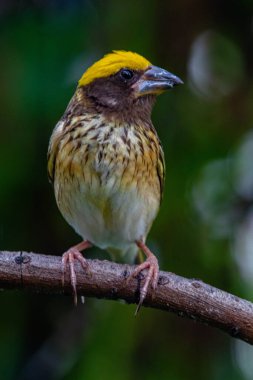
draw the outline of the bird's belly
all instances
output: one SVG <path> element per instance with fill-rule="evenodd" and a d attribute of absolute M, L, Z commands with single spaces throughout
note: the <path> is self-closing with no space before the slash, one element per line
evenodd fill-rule
<path fill-rule="evenodd" d="M 128 254 L 135 255 L 138 250 L 136 246 L 135 241 L 141 238 L 145 239 L 158 210 L 159 204 L 157 197 L 153 193 L 151 188 L 149 191 L 142 192 L 135 183 L 126 187 L 122 185 L 118 178 L 113 176 L 108 179 L 107 183 L 101 184 L 101 179 L 97 176 L 93 175 L 90 182 L 79 182 L 77 178 L 64 184 L 64 188 L 58 193 L 63 195 L 57 199 L 59 208 L 66 219 L 69 223 L 83 239 L 88 240 L 95 245 L 112 253 Z"/>

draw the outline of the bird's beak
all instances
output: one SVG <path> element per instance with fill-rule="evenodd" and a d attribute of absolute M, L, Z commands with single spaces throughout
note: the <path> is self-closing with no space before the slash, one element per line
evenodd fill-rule
<path fill-rule="evenodd" d="M 142 96 L 148 94 L 153 94 L 157 95 L 180 84 L 183 84 L 183 81 L 179 78 L 171 73 L 161 68 L 152 65 L 146 70 L 140 78 L 133 86 L 137 97 Z"/>

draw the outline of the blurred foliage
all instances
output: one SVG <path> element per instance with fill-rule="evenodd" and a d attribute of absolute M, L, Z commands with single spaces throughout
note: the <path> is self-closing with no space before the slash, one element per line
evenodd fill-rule
<path fill-rule="evenodd" d="M 159 2 L 152 0 L 141 1 L 35 0 L 1 0 L 0 7 L 1 78 L 0 153 L 0 243 L 1 249 L 29 251 L 60 254 L 79 239 L 62 218 L 55 204 L 52 189 L 47 181 L 46 166 L 47 145 L 52 129 L 62 114 L 82 73 L 92 62 L 113 49 L 123 49 L 140 52 L 155 64 L 168 69 L 181 77 L 186 84 L 159 98 L 153 113 L 153 120 L 164 146 L 167 168 L 166 190 L 160 213 L 149 236 L 149 244 L 158 254 L 161 268 L 189 277 L 195 277 L 243 297 L 253 300 L 253 182 L 252 178 L 253 70 L 252 27 L 253 1 L 204 0 Z M 250 346 L 227 337 L 219 331 L 187 321 L 166 313 L 143 308 L 137 318 L 133 317 L 134 307 L 118 302 L 90 300 L 74 309 L 70 298 L 2 291 L 0 322 L 0 378 L 5 380 L 104 379 L 158 379 L 189 380 L 193 379 L 218 380 L 252 380 L 253 351 Z M 108 258 L 106 253 L 93 249 L 88 253 L 89 257 Z"/>

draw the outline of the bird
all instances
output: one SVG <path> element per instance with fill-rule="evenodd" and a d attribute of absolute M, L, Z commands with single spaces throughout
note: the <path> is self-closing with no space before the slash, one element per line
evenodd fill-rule
<path fill-rule="evenodd" d="M 89 67 L 80 78 L 76 90 L 63 115 L 53 130 L 48 146 L 48 176 L 53 186 L 57 205 L 64 218 L 82 239 L 80 243 L 68 249 L 62 256 L 62 278 L 63 286 L 68 265 L 70 272 L 70 278 L 75 304 L 77 304 L 77 281 L 74 262 L 79 261 L 86 274 L 90 271 L 89 264 L 81 252 L 92 246 L 96 246 L 110 253 L 114 258 L 132 262 L 141 251 L 147 259 L 137 266 L 127 280 L 135 278 L 144 271 L 137 310 L 139 310 L 150 288 L 154 292 L 158 284 L 159 270 L 158 260 L 146 244 L 146 239 L 153 222 L 157 215 L 162 200 L 165 177 L 165 165 L 163 149 L 157 133 L 151 121 L 151 114 L 157 95 L 184 82 L 180 78 L 168 71 L 154 65 L 141 55 L 130 51 L 114 50 L 104 56 Z"/>

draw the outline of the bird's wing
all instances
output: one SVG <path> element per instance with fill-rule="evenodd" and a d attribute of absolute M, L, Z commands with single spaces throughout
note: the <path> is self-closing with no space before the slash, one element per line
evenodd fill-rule
<path fill-rule="evenodd" d="M 158 158 L 157 165 L 157 173 L 160 185 L 160 202 L 161 202 L 163 195 L 165 179 L 165 160 L 163 150 L 161 144 L 160 146 Z"/>
<path fill-rule="evenodd" d="M 65 123 L 62 119 L 56 125 L 52 134 L 49 145 L 47 156 L 48 163 L 47 167 L 48 177 L 50 182 L 53 183 L 54 181 L 55 164 L 57 155 L 59 150 L 59 144 L 62 137 L 62 133 Z"/>

